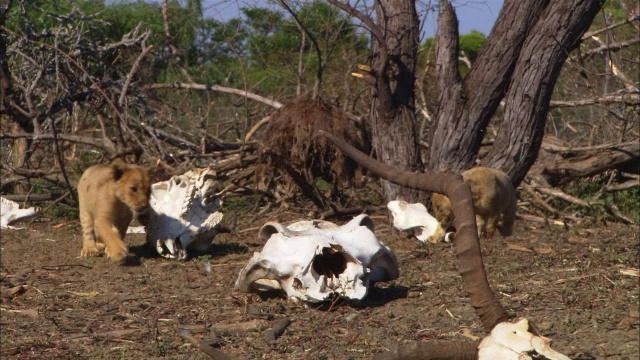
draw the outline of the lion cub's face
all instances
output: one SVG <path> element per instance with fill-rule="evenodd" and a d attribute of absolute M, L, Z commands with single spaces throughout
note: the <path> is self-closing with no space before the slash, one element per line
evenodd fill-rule
<path fill-rule="evenodd" d="M 437 193 L 432 193 L 432 205 L 434 210 L 435 216 L 439 222 L 443 224 L 443 226 L 447 226 L 452 224 L 453 220 L 452 206 L 450 200 L 444 195 Z"/>
<path fill-rule="evenodd" d="M 147 169 L 134 165 L 130 165 L 120 161 L 114 161 L 112 165 L 116 182 L 116 196 L 137 214 L 143 214 L 148 210 L 151 190 L 150 178 Z"/>

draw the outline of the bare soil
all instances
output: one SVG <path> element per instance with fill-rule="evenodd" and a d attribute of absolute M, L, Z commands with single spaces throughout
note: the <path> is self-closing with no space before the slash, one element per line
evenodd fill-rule
<path fill-rule="evenodd" d="M 378 237 L 395 251 L 400 261 L 401 275 L 397 281 L 376 285 L 362 304 L 354 305 L 340 300 L 324 305 L 296 303 L 279 295 L 268 296 L 240 293 L 233 288 L 239 270 L 263 244 L 256 236 L 260 225 L 269 220 L 286 221 L 305 218 L 302 211 L 283 213 L 254 220 L 239 218 L 237 233 L 217 235 L 210 252 L 182 262 L 160 258 L 145 244 L 143 235 L 129 235 L 130 250 L 140 261 L 130 266 L 113 265 L 106 257 L 80 259 L 80 227 L 77 221 L 62 223 L 34 223 L 23 231 L 2 230 L 0 282 L 2 292 L 0 350 L 2 359 L 205 359 L 209 358 L 190 341 L 195 339 L 220 349 L 236 359 L 354 359 L 365 358 L 403 342 L 436 339 L 474 340 L 486 335 L 463 290 L 453 247 L 448 244 L 430 245 L 401 234 L 392 234 L 384 213 L 373 214 Z M 505 308 L 518 317 L 525 317 L 534 322 L 541 333 L 553 340 L 553 347 L 575 359 L 639 359 L 639 278 L 626 270 L 639 269 L 640 242 L 638 228 L 614 223 L 600 223 L 567 228 L 518 220 L 513 238 L 482 239 L 482 249 L 490 283 Z M 292 321 L 280 337 L 268 339 L 270 330 L 282 323 L 284 318 Z"/>

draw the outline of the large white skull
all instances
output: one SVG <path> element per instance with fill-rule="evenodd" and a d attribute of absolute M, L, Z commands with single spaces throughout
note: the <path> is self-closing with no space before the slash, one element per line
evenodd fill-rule
<path fill-rule="evenodd" d="M 527 319 L 523 319 L 515 323 L 504 322 L 496 325 L 489 336 L 482 340 L 478 348 L 478 358 L 482 360 L 496 359 L 511 360 L 524 360 L 541 359 L 545 358 L 549 360 L 570 360 L 570 358 L 550 348 L 550 340 L 544 337 L 536 336 L 529 332 L 529 325 Z"/>
<path fill-rule="evenodd" d="M 24 229 L 11 226 L 9 224 L 15 221 L 33 216 L 37 214 L 41 210 L 36 207 L 32 207 L 25 209 L 20 209 L 20 205 L 16 202 L 0 197 L 0 228 L 5 229 L 10 229 L 19 230 Z"/>
<path fill-rule="evenodd" d="M 155 247 L 158 253 L 164 257 L 185 260 L 188 255 L 187 249 L 206 251 L 217 231 L 217 226 L 223 218 L 223 213 L 219 211 L 223 201 L 222 192 L 218 192 L 218 183 L 215 170 L 204 168 L 189 171 L 179 176 L 173 176 L 170 180 L 153 184 L 151 190 L 150 205 L 152 209 L 145 227 L 147 235 L 147 241 Z"/>
<path fill-rule="evenodd" d="M 256 252 L 240 273 L 235 285 L 238 290 L 248 292 L 259 287 L 264 279 L 275 281 L 291 298 L 312 302 L 319 302 L 329 299 L 334 293 L 352 300 L 360 300 L 365 297 L 371 283 L 396 279 L 399 275 L 397 260 L 394 253 L 375 237 L 373 223 L 369 217 L 363 214 L 356 217 L 347 224 L 339 226 L 329 222 L 318 220 L 297 222 L 286 227 L 276 222 L 268 222 L 260 229 L 259 238 L 267 241 L 261 253 Z"/>
<path fill-rule="evenodd" d="M 419 240 L 423 242 L 428 240 L 432 243 L 438 243 L 443 237 L 444 233 L 440 224 L 437 219 L 430 215 L 424 205 L 420 203 L 410 204 L 404 201 L 393 200 L 389 202 L 387 206 L 393 217 L 393 224 L 396 229 L 403 231 L 412 230 L 415 237 Z"/>

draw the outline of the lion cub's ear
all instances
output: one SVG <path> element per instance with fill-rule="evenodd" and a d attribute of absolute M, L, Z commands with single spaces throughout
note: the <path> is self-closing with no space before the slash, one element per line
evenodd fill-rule
<path fill-rule="evenodd" d="M 118 158 L 112 161 L 111 166 L 113 170 L 113 176 L 116 181 L 120 179 L 129 166 L 122 160 Z"/>

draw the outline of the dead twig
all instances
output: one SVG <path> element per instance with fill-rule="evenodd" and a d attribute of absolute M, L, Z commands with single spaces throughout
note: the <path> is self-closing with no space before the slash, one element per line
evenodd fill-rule
<path fill-rule="evenodd" d="M 231 360 L 232 358 L 228 355 L 220 350 L 216 349 L 205 343 L 193 337 L 188 330 L 184 329 L 177 329 L 176 333 L 187 340 L 193 345 L 208 356 L 213 359 L 220 360 Z"/>
<path fill-rule="evenodd" d="M 559 189 L 543 187 L 544 186 L 534 186 L 535 189 L 540 192 L 563 200 L 576 205 L 589 208 L 592 207 L 593 203 L 590 203 L 570 195 L 566 193 Z"/>
<path fill-rule="evenodd" d="M 271 330 L 267 331 L 264 335 L 264 339 L 269 343 L 273 343 L 283 334 L 286 328 L 294 321 L 288 318 L 283 318 L 278 321 Z"/>
<path fill-rule="evenodd" d="M 88 269 L 92 269 L 92 267 L 80 264 L 61 264 L 59 265 L 46 265 L 41 267 L 42 270 L 56 271 L 63 270 L 63 268 L 78 267 L 80 267 Z"/>
<path fill-rule="evenodd" d="M 611 205 L 605 203 L 604 205 L 603 205 L 605 209 L 610 215 L 626 224 L 636 224 L 636 222 L 629 218 L 623 215 L 615 204 L 611 204 Z"/>

